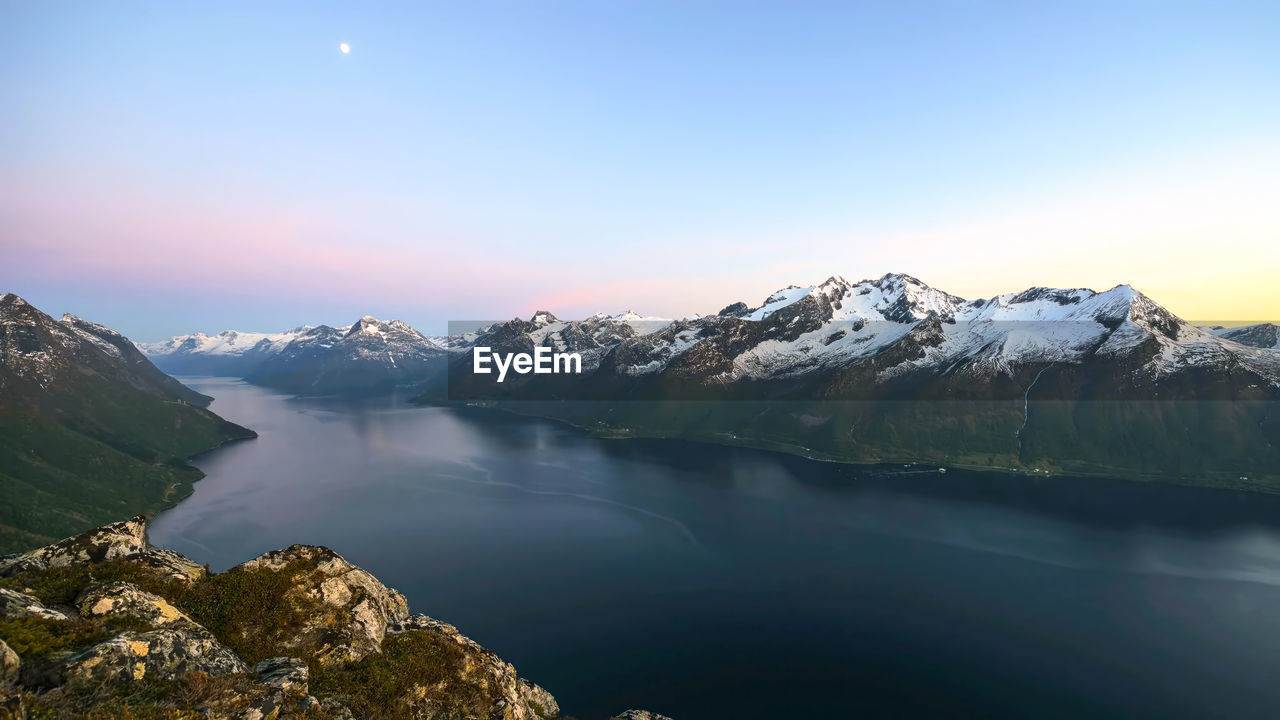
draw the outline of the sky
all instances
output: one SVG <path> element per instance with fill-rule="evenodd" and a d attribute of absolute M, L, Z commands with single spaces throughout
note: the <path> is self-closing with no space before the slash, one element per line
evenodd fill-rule
<path fill-rule="evenodd" d="M 1280 2 L 1076 1 L 701 2 L 694 0 L 398 3 L 0 1 L 6 41 L 0 64 L 0 291 L 16 292 L 50 314 L 73 312 L 145 341 L 193 331 L 278 330 L 306 323 L 348 323 L 366 313 L 441 333 L 450 320 L 501 319 L 547 309 L 564 318 L 624 310 L 673 317 L 712 312 L 740 299 L 754 305 L 782 286 L 904 272 L 964 298 L 988 297 L 1033 286 L 1109 288 L 1127 282 L 1190 321 L 1280 320 Z"/>

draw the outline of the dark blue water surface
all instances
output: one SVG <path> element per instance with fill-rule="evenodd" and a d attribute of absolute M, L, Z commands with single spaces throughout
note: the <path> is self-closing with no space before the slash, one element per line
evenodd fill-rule
<path fill-rule="evenodd" d="M 1280 502 L 1263 496 L 1091 479 L 1038 479 L 907 467 L 855 468 L 755 451 L 666 441 L 598 440 L 554 423 L 479 410 L 410 407 L 399 397 L 370 401 L 298 400 L 223 379 L 188 379 L 195 388 L 216 398 L 213 410 L 261 435 L 195 460 L 207 474 L 190 498 L 160 516 L 151 529 L 152 541 L 223 569 L 273 548 L 299 543 L 328 545 L 406 594 L 413 609 L 453 623 L 553 693 L 568 714 L 590 720 L 642 706 L 684 720 L 705 718 L 914 717 L 1275 717 L 1280 710 Z"/>

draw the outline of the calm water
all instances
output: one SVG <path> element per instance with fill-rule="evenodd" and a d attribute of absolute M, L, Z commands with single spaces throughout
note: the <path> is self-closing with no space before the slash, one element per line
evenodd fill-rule
<path fill-rule="evenodd" d="M 602 441 L 552 423 L 481 411 L 412 408 L 396 398 L 361 403 L 288 399 L 231 380 L 190 379 L 192 386 L 216 397 L 215 411 L 259 431 L 261 437 L 197 458 L 206 475 L 191 498 L 161 516 L 151 528 L 152 541 L 223 569 L 272 548 L 301 543 L 329 545 L 407 595 L 412 608 L 451 622 L 554 693 L 567 713 L 589 720 L 638 705 L 686 720 L 701 718 L 970 716 L 1073 717 L 1275 717 L 1280 704 L 1280 504 L 1272 498 L 1135 484 L 1065 479 L 1042 481 L 953 471 L 944 475 L 905 468 L 855 469 L 765 453 L 660 441 Z"/>

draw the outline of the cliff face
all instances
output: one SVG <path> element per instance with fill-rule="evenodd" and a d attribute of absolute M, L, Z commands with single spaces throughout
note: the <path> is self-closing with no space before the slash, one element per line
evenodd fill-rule
<path fill-rule="evenodd" d="M 328 548 L 298 545 L 268 553 L 217 575 L 185 557 L 147 544 L 145 519 L 139 515 L 23 554 L 0 557 L 0 719 L 26 717 L 81 718 L 225 718 L 229 720 L 399 718 L 461 718 L 527 720 L 562 717 L 556 700 L 544 689 L 520 677 L 512 666 L 444 622 L 410 612 L 405 597 Z M 620 717 L 661 717 L 630 710 Z"/>

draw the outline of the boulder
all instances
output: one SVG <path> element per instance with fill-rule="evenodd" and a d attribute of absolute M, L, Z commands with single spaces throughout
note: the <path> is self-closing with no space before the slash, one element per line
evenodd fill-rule
<path fill-rule="evenodd" d="M 187 584 L 191 584 L 208 576 L 209 572 L 207 568 L 174 551 L 148 546 L 136 553 L 124 556 L 130 562 L 145 566 L 156 571 L 161 576 Z"/>
<path fill-rule="evenodd" d="M 309 668 L 305 662 L 297 658 L 278 657 L 268 659 L 259 663 L 254 667 L 254 671 L 257 675 L 259 684 L 264 685 L 272 689 L 287 692 L 295 692 L 305 696 L 308 692 Z"/>
<path fill-rule="evenodd" d="M 452 625 L 421 614 L 411 616 L 390 626 L 389 633 L 421 632 L 433 634 L 461 646 L 470 658 L 474 658 L 472 669 L 480 674 L 480 683 L 497 691 L 499 698 L 495 705 L 504 711 L 505 716 L 519 720 L 556 716 L 560 713 L 558 704 L 552 695 L 540 686 L 519 677 L 514 667 L 495 654 L 461 633 Z"/>
<path fill-rule="evenodd" d="M 190 617 L 163 598 L 126 582 L 110 582 L 89 587 L 74 602 L 82 617 L 122 617 L 134 619 L 154 627 L 176 624 L 188 624 L 193 623 Z"/>
<path fill-rule="evenodd" d="M 69 619 L 64 612 L 46 606 L 33 596 L 7 588 L 0 588 L 0 618 L 9 619 L 17 619 L 35 617 L 56 620 L 64 620 Z"/>
<path fill-rule="evenodd" d="M 139 681 L 149 677 L 172 680 L 192 672 L 203 672 L 209 675 L 224 675 L 248 672 L 248 667 L 234 653 L 199 626 L 192 625 L 142 632 L 126 632 L 64 659 L 51 671 L 58 684 L 73 688 L 93 689 L 100 686 Z"/>
<path fill-rule="evenodd" d="M 293 573 L 294 586 L 285 598 L 305 601 L 294 605 L 308 615 L 302 618 L 302 630 L 283 642 L 281 650 L 312 654 L 322 663 L 355 661 L 379 651 L 388 625 L 408 618 L 408 603 L 401 593 L 387 587 L 366 571 L 350 563 L 331 549 L 315 546 L 295 545 L 286 549 L 268 552 L 231 570 L 264 570 Z"/>
<path fill-rule="evenodd" d="M 262 661 L 253 668 L 258 677 L 258 684 L 265 687 L 267 692 L 253 701 L 248 709 L 240 715 L 240 720 L 266 720 L 279 717 L 286 708 L 291 706 L 303 711 L 314 704 L 318 707 L 318 700 L 308 696 L 309 668 L 305 662 L 297 658 L 277 657 Z"/>

